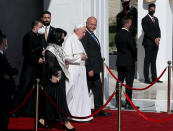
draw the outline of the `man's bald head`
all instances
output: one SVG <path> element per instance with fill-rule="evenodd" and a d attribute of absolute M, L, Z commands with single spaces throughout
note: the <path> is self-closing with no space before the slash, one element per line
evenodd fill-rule
<path fill-rule="evenodd" d="M 90 33 L 94 32 L 97 26 L 97 19 L 94 17 L 92 16 L 88 18 L 86 24 L 86 28 L 87 26 L 88 31 L 92 32 Z"/>

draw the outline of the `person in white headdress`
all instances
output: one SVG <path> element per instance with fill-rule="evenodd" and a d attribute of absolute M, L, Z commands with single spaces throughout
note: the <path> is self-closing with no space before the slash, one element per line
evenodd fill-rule
<path fill-rule="evenodd" d="M 86 74 L 85 60 L 87 59 L 87 56 L 83 46 L 80 40 L 85 36 L 86 31 L 86 27 L 83 25 L 77 25 L 79 26 L 75 26 L 74 33 L 68 37 L 64 45 L 64 50 L 66 54 L 66 60 L 69 64 L 69 66 L 68 70 L 70 74 L 70 77 L 66 84 L 66 90 L 67 102 L 70 113 L 74 116 L 83 117 L 91 115 L 91 111 L 89 95 L 88 90 Z M 92 120 L 94 118 L 90 117 L 92 118 L 84 119 L 72 119 L 75 121 L 88 122 Z"/>

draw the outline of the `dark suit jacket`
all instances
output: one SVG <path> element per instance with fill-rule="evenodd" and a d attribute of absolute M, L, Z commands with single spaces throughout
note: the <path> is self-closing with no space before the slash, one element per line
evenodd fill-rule
<path fill-rule="evenodd" d="M 157 17 L 154 17 L 155 21 L 155 26 L 154 24 L 149 16 L 150 15 L 146 15 L 142 20 L 142 26 L 144 33 L 143 45 L 146 46 L 154 46 L 155 44 L 155 38 L 159 38 L 161 37 L 161 33 L 159 25 L 159 21 L 158 21 Z"/>
<path fill-rule="evenodd" d="M 8 84 L 9 86 L 9 81 L 12 82 L 14 82 L 12 76 L 17 74 L 17 70 L 16 69 L 11 67 L 11 66 L 8 62 L 7 58 L 6 58 L 4 54 L 3 56 L 0 52 L 0 79 L 1 85 L 7 86 Z M 3 77 L 4 74 L 8 74 L 6 75 L 10 76 L 10 80 L 5 80 Z M 10 84 L 15 84 L 13 83 L 12 83 Z"/>
<path fill-rule="evenodd" d="M 41 41 L 41 37 L 32 31 L 31 31 L 25 35 L 23 39 L 23 51 L 24 61 L 31 65 L 36 65 L 34 66 L 38 65 L 38 61 L 40 57 L 42 57 L 41 53 L 42 53 L 43 50 Z"/>
<path fill-rule="evenodd" d="M 93 39 L 95 38 L 92 38 L 91 34 L 87 31 L 85 35 L 82 40 L 81 40 L 88 57 L 86 61 L 86 68 L 87 72 L 91 71 L 92 70 L 95 72 L 93 73 L 98 73 L 102 72 L 102 65 L 103 67 L 102 62 L 101 53 L 101 49 L 97 42 Z"/>
<path fill-rule="evenodd" d="M 0 120 L 2 122 L 1 120 L 3 119 L 3 121 L 8 120 L 9 116 L 10 109 L 11 103 L 11 97 L 13 92 L 14 94 L 15 86 L 14 80 L 12 76 L 17 74 L 17 71 L 13 68 L 12 68 L 8 62 L 8 61 L 4 54 L 3 56 L 0 52 L 0 85 L 1 83 L 0 88 L 0 104 L 2 105 L 0 109 L 0 116 L 2 117 L 2 115 L 4 116 L 2 119 L 1 117 Z M 4 76 L 4 75 L 8 75 L 9 76 L 9 80 L 5 79 Z"/>
<path fill-rule="evenodd" d="M 136 44 L 131 34 L 131 33 L 124 29 L 121 29 L 117 35 L 115 37 L 115 41 L 117 49 L 117 60 L 116 65 L 119 66 L 130 66 L 134 65 L 137 58 L 137 51 Z"/>
<path fill-rule="evenodd" d="M 41 36 L 41 39 L 42 47 L 46 49 L 47 45 L 49 44 L 50 38 L 50 34 L 53 29 L 56 29 L 53 27 L 51 25 L 49 31 L 47 41 L 45 39 L 44 34 L 39 36 Z"/>

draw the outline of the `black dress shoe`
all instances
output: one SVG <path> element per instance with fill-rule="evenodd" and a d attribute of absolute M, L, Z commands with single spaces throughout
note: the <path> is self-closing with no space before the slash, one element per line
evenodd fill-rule
<path fill-rule="evenodd" d="M 147 80 L 143 83 L 150 84 L 151 84 L 153 83 L 149 80 Z"/>
<path fill-rule="evenodd" d="M 133 108 L 130 104 L 126 104 L 125 107 L 125 109 L 132 110 Z"/>
<path fill-rule="evenodd" d="M 157 83 L 163 83 L 163 81 L 158 80 Z M 154 82 L 154 81 L 153 80 L 153 82 Z"/>
<path fill-rule="evenodd" d="M 11 114 L 10 116 L 14 118 L 20 118 L 20 115 L 16 114 Z"/>
<path fill-rule="evenodd" d="M 46 124 L 44 126 L 42 123 L 38 122 L 38 128 L 51 129 L 53 129 Z"/>
<path fill-rule="evenodd" d="M 126 103 L 124 108 L 128 110 L 133 110 L 133 108 L 130 103 Z M 139 109 L 139 106 L 136 106 L 137 109 Z"/>
<path fill-rule="evenodd" d="M 101 117 L 113 115 L 111 114 L 113 113 L 109 113 L 102 110 L 103 111 L 100 111 L 97 115 L 96 113 L 95 117 Z"/>

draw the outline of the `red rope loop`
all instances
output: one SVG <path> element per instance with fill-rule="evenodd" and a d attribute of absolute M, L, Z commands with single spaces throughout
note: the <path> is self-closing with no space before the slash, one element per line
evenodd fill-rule
<path fill-rule="evenodd" d="M 161 74 L 153 83 L 146 87 L 141 89 L 133 88 L 129 86 L 127 86 L 127 85 L 122 83 L 123 86 L 129 89 L 134 90 L 145 90 L 149 88 L 155 84 L 157 82 L 158 82 L 165 72 L 166 72 L 167 68 L 168 67 L 166 67 Z M 109 67 L 105 64 L 107 69 L 112 76 L 116 81 L 120 82 L 120 81 L 112 72 Z"/>
<path fill-rule="evenodd" d="M 59 112 L 64 113 L 62 114 L 70 118 L 82 119 L 86 119 L 94 116 L 97 114 L 106 107 L 109 102 L 111 101 L 115 94 L 115 92 L 113 92 L 113 93 L 106 103 L 98 110 L 92 114 L 88 116 L 83 117 L 73 116 L 70 115 L 63 111 L 59 106 L 54 103 L 54 102 L 43 88 L 42 89 L 43 93 L 48 99 L 51 103 Z"/>
<path fill-rule="evenodd" d="M 15 109 L 11 112 L 10 113 L 10 114 L 14 114 L 15 113 L 20 109 L 22 108 L 29 98 L 33 92 L 34 90 L 34 86 L 29 92 L 22 103 Z"/>
<path fill-rule="evenodd" d="M 170 115 L 169 117 L 161 119 L 156 119 L 150 118 L 145 115 L 139 110 L 138 109 L 130 99 L 126 93 L 125 94 L 125 95 L 127 99 L 135 110 L 136 110 L 136 112 L 146 120 L 153 122 L 163 122 L 173 119 L 173 115 Z"/>

